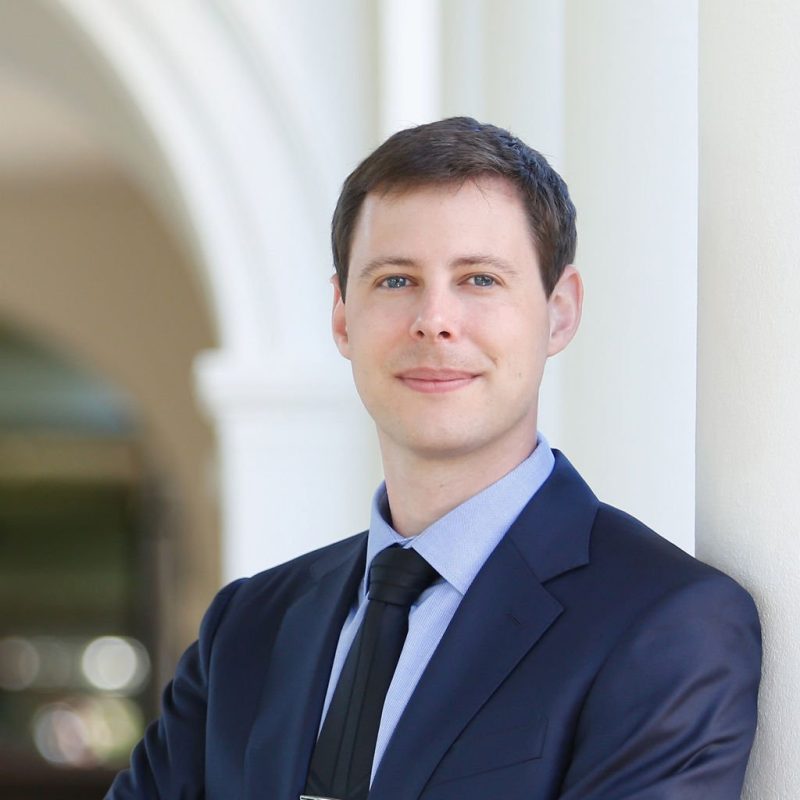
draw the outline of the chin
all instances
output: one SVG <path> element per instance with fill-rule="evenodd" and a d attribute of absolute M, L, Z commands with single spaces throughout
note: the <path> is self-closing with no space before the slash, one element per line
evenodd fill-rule
<path fill-rule="evenodd" d="M 444 430 L 438 429 L 434 431 L 421 431 L 417 430 L 411 435 L 407 435 L 394 439 L 407 450 L 422 458 L 430 460 L 448 460 L 462 457 L 480 450 L 488 443 L 478 436 L 465 437 L 463 429 L 453 430 Z"/>

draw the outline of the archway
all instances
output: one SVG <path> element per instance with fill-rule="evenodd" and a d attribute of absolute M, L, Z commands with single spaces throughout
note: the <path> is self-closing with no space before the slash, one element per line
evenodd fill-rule
<path fill-rule="evenodd" d="M 155 713 L 154 690 L 172 670 L 177 653 L 193 638 L 198 619 L 220 581 L 218 503 L 212 477 L 214 436 L 195 402 L 193 364 L 196 354 L 216 345 L 216 336 L 190 256 L 92 130 L 91 122 L 28 75 L 8 70 L 0 78 L 0 95 L 12 121 L 0 133 L 0 302 L 7 359 L 0 359 L 0 408 L 4 409 L 2 469 L 5 482 L 0 500 L 6 564 L 17 579 L 9 585 L 16 603 L 5 603 L 0 638 L 12 640 L 10 660 L 18 659 L 19 644 L 42 663 L 53 660 L 36 649 L 53 645 L 74 655 L 102 636 L 129 637 L 145 645 L 153 671 L 140 710 L 145 717 Z M 31 757 L 60 759 L 54 747 L 33 748 L 35 731 L 52 740 L 55 729 L 35 720 L 98 711 L 94 700 L 70 711 L 65 706 L 77 687 L 48 675 L 31 678 L 44 694 L 16 716 L 26 735 L 12 736 L 16 749 L 28 742 Z M 54 797 L 87 796 L 90 773 L 104 761 L 78 752 L 76 765 L 90 769 L 49 780 L 43 766 L 23 770 L 25 759 L 5 753 L 0 758 L 21 771 L 9 771 L 17 796 Z M 3 706 L 10 709 L 21 695 L 6 687 Z M 36 607 L 47 610 L 49 593 L 62 614 L 34 613 Z M 128 576 L 109 588 L 105 594 L 100 585 L 114 574 Z M 55 576 L 73 588 L 63 593 Z M 78 603 L 79 587 L 89 592 Z"/>

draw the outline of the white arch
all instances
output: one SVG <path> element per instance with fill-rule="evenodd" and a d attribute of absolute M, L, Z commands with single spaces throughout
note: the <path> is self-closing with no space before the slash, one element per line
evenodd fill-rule
<path fill-rule="evenodd" d="M 169 211 L 182 219 L 185 234 L 195 245 L 210 290 L 209 294 L 225 348 L 242 364 L 260 360 L 265 346 L 281 350 L 299 293 L 297 284 L 265 284 L 275 264 L 287 265 L 302 282 L 312 264 L 325 264 L 326 248 L 315 222 L 319 214 L 308 179 L 299 183 L 296 176 L 308 174 L 291 139 L 302 126 L 292 118 L 292 108 L 271 94 L 269 76 L 261 80 L 243 55 L 253 50 L 243 43 L 241 26 L 220 23 L 220 19 L 234 20 L 231 11 L 224 14 L 213 4 L 185 3 L 155 4 L 142 0 L 97 3 L 90 0 L 59 0 L 56 7 L 80 29 L 121 83 L 141 127 L 140 138 L 151 140 L 151 163 L 133 165 L 145 182 L 155 173 L 166 171 L 177 188 L 172 200 L 183 207 Z"/>
<path fill-rule="evenodd" d="M 206 354 L 197 364 L 197 388 L 216 426 L 220 448 L 219 480 L 223 515 L 223 570 L 226 577 L 254 571 L 351 531 L 361 523 L 374 475 L 368 447 L 358 447 L 365 428 L 347 384 L 346 370 L 329 341 L 327 209 L 336 192 L 335 179 L 347 169 L 342 156 L 361 143 L 339 150 L 347 125 L 329 126 L 317 135 L 313 115 L 304 116 L 302 90 L 308 87 L 283 57 L 294 45 L 284 37 L 279 50 L 268 25 L 257 25 L 233 3 L 156 2 L 138 0 L 98 3 L 88 0 L 45 0 L 17 6 L 4 22 L 10 55 L 91 117 L 130 172 L 192 248 L 219 333 L 220 349 Z M 308 503 L 309 488 L 330 483 L 333 474 L 340 490 Z M 19 36 L 20 46 L 13 46 L 14 26 L 35 36 Z M 45 48 L 28 47 L 31 39 L 48 42 Z M 361 119 L 350 122 L 350 130 L 364 124 Z M 352 499 L 352 505 L 340 502 L 342 494 Z M 338 98 L 325 100 L 333 108 Z"/>

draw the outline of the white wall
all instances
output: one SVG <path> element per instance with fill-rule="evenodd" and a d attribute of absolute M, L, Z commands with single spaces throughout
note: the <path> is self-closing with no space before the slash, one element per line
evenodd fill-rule
<path fill-rule="evenodd" d="M 697 554 L 737 577 L 755 595 L 764 628 L 765 661 L 760 702 L 760 725 L 744 796 L 753 800 L 786 800 L 800 796 L 800 547 L 800 415 L 797 408 L 800 395 L 800 149 L 800 104 L 798 98 L 800 7 L 794 0 L 779 0 L 763 4 L 726 0 L 701 0 L 700 128 L 701 132 L 697 532 Z"/>
<path fill-rule="evenodd" d="M 561 393 L 563 426 L 557 439 L 602 499 L 624 508 L 689 551 L 693 549 L 694 479 L 697 187 L 697 1 L 645 2 L 635 0 L 572 0 L 566 4 L 565 174 L 578 210 L 578 265 L 586 284 L 585 315 L 577 338 L 563 356 Z"/>

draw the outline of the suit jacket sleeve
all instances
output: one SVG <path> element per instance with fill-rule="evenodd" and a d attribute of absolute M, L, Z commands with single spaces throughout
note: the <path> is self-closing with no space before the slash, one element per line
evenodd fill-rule
<path fill-rule="evenodd" d="M 573 756 L 562 787 L 561 800 L 731 800 L 739 798 L 755 729 L 761 654 L 759 619 L 750 596 L 731 580 L 717 573 L 673 591 L 649 609 L 623 635 L 597 675 L 580 714 Z"/>
<path fill-rule="evenodd" d="M 204 796 L 205 748 L 205 725 L 210 656 L 213 639 L 229 602 L 241 584 L 241 580 L 229 585 L 220 591 L 206 613 L 201 625 L 199 639 L 187 649 L 180 660 L 174 677 L 163 692 L 161 717 L 149 726 L 142 740 L 133 751 L 130 768 L 117 776 L 106 796 L 106 800 L 166 800 L 170 798 L 199 799 Z"/>

